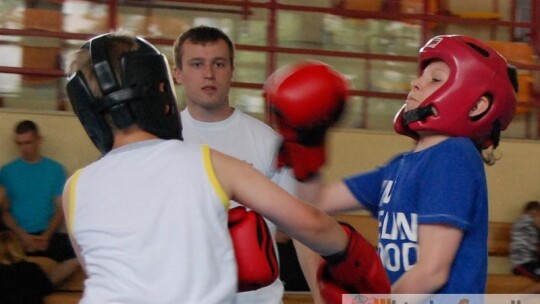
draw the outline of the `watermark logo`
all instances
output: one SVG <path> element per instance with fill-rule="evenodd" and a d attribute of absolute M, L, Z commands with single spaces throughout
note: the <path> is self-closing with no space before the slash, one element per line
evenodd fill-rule
<path fill-rule="evenodd" d="M 540 303 L 540 295 L 536 294 L 446 294 L 442 295 L 424 294 L 345 294 L 342 298 L 342 304 L 536 304 Z"/>

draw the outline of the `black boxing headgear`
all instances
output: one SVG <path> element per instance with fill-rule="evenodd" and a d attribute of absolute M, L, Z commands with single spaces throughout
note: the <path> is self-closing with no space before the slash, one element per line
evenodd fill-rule
<path fill-rule="evenodd" d="M 108 53 L 109 42 L 115 37 L 111 34 L 104 34 L 91 39 L 80 48 L 89 50 L 94 73 L 103 97 L 95 97 L 89 87 L 83 74 L 80 70 L 69 77 L 66 89 L 74 111 L 94 145 L 103 153 L 110 151 L 113 145 L 113 131 L 105 119 L 106 114 L 110 115 L 112 121 L 119 130 L 136 124 L 144 130 L 163 139 L 182 139 L 182 130 L 172 78 L 166 57 L 147 41 L 139 37 L 134 38 L 138 46 L 137 50 L 125 52 L 120 59 L 119 82 L 112 67 Z"/>

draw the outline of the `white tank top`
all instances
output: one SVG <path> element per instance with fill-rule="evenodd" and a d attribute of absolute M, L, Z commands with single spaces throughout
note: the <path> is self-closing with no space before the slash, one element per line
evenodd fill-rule
<path fill-rule="evenodd" d="M 88 276 L 81 304 L 124 303 L 128 304 L 145 303 L 233 303 L 237 283 L 229 278 L 236 276 L 236 263 L 227 225 L 228 198 L 217 181 L 210 160 L 209 147 L 176 141 L 151 140 L 130 145 L 113 150 L 98 161 L 79 171 L 71 178 L 69 228 L 81 250 Z"/>

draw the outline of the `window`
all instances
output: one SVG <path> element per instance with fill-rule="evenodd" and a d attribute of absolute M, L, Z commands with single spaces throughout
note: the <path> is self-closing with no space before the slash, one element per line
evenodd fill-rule
<path fill-rule="evenodd" d="M 516 0 L 498 4 L 497 8 L 501 13 L 501 20 L 477 20 L 466 17 L 456 17 L 452 12 L 491 7 L 494 0 L 475 1 L 476 8 L 470 8 L 472 2 L 463 0 L 436 1 L 432 0 L 320 0 L 260 0 L 172 1 L 145 1 L 139 0 L 97 1 L 70 0 L 56 1 L 32 1 L 35 5 L 26 5 L 26 1 L 4 0 L 0 4 L 0 105 L 5 108 L 20 108 L 40 110 L 70 110 L 64 90 L 65 81 L 62 63 L 67 54 L 81 45 L 83 41 L 110 28 L 124 28 L 144 37 L 156 45 L 172 60 L 172 44 L 177 35 L 189 27 L 201 24 L 216 26 L 228 33 L 237 46 L 236 66 L 231 101 L 237 107 L 265 120 L 265 109 L 261 88 L 267 76 L 275 69 L 285 64 L 308 59 L 323 61 L 347 76 L 351 84 L 352 96 L 340 127 L 380 130 L 392 130 L 394 115 L 400 107 L 409 88 L 410 81 L 417 76 L 416 55 L 421 45 L 431 36 L 443 33 L 466 34 L 485 40 L 491 38 L 494 30 L 498 40 L 512 40 L 516 24 L 510 12 L 524 12 L 518 9 Z M 506 136 L 539 138 L 537 134 L 526 133 L 522 128 L 538 128 L 538 119 L 517 117 Z M 535 43 L 534 19 L 529 28 L 531 43 Z M 532 118 L 538 117 L 537 103 L 531 101 Z M 179 104 L 183 106 L 182 87 L 177 85 Z M 536 64 L 525 68 L 538 74 L 540 67 Z M 446 1 L 446 7 L 436 6 Z M 524 28 L 521 23 L 517 28 Z"/>

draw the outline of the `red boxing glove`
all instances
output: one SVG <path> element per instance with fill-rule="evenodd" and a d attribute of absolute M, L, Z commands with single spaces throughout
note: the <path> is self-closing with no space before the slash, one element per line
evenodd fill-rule
<path fill-rule="evenodd" d="M 282 135 L 284 141 L 280 151 L 278 166 L 287 166 L 293 168 L 295 176 L 298 180 L 305 180 L 318 173 L 319 169 L 326 162 L 325 141 L 325 136 L 328 128 L 332 126 L 342 114 L 348 94 L 348 83 L 342 75 L 331 69 L 328 65 L 314 61 L 307 61 L 299 64 L 286 66 L 276 71 L 269 77 L 264 86 L 264 96 L 271 108 L 273 118 L 277 125 L 278 132 Z"/>
<path fill-rule="evenodd" d="M 254 290 L 267 286 L 274 282 L 278 278 L 279 272 L 279 268 L 271 234 L 262 216 L 253 211 L 247 211 L 242 205 L 229 210 L 228 228 L 233 242 L 238 269 L 238 292 Z"/>
<path fill-rule="evenodd" d="M 294 130 L 285 125 L 280 125 L 279 130 L 284 139 L 279 151 L 277 167 L 292 167 L 296 179 L 300 181 L 305 181 L 317 174 L 326 161 L 325 138 L 327 127 L 321 127 L 316 129 L 306 130 Z"/>
<path fill-rule="evenodd" d="M 324 260 L 319 267 L 317 275 L 321 296 L 329 303 L 341 303 L 343 294 L 391 294 L 391 285 L 379 256 L 370 243 L 366 240 L 348 224 L 342 224 L 349 237 L 349 243 L 345 251 L 329 257 L 324 257 Z"/>

